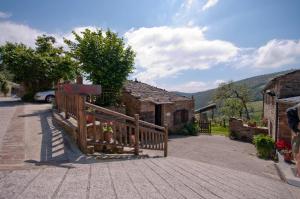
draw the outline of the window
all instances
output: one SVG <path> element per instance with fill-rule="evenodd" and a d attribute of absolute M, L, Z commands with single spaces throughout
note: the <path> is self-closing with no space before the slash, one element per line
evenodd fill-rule
<path fill-rule="evenodd" d="M 174 112 L 174 125 L 180 124 L 183 123 L 188 122 L 188 110 L 178 110 Z"/>

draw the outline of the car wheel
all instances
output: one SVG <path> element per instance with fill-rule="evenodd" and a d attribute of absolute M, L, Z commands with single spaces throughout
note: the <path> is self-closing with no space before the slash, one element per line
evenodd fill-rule
<path fill-rule="evenodd" d="M 46 96 L 45 101 L 48 103 L 52 103 L 54 101 L 55 97 L 56 96 L 51 95 L 47 95 L 49 96 Z"/>

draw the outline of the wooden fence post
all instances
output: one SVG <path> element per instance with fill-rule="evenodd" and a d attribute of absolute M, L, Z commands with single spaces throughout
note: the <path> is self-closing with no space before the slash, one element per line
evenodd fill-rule
<path fill-rule="evenodd" d="M 135 121 L 135 149 L 134 151 L 135 155 L 139 155 L 139 115 L 137 114 L 134 115 Z"/>
<path fill-rule="evenodd" d="M 167 157 L 168 151 L 168 125 L 166 124 L 163 126 L 165 127 L 164 132 L 165 133 L 164 140 L 164 157 Z"/>
<path fill-rule="evenodd" d="M 69 119 L 70 117 L 68 111 L 68 99 L 67 94 L 64 95 L 64 99 L 65 113 L 65 119 Z"/>
<path fill-rule="evenodd" d="M 85 107 L 85 96 L 81 95 L 76 96 L 78 97 L 78 132 L 79 138 L 78 140 L 79 146 L 83 153 L 87 153 L 87 131 L 86 124 Z"/>

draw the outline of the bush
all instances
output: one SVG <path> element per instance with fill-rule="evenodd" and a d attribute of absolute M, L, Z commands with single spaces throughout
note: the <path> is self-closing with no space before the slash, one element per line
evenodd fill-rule
<path fill-rule="evenodd" d="M 189 123 L 184 125 L 183 130 L 182 128 L 182 133 L 185 135 L 190 135 L 194 136 L 198 135 L 199 129 L 198 125 L 196 123 L 192 122 Z"/>
<path fill-rule="evenodd" d="M 24 94 L 21 99 L 22 101 L 27 102 L 33 102 L 34 100 L 34 98 L 35 92 L 29 92 L 25 94 Z"/>
<path fill-rule="evenodd" d="M 267 135 L 260 134 L 255 136 L 254 137 L 253 142 L 257 150 L 257 153 L 259 157 L 264 159 L 268 159 L 272 158 L 275 150 L 274 151 L 275 146 L 274 141 L 271 137 Z"/>

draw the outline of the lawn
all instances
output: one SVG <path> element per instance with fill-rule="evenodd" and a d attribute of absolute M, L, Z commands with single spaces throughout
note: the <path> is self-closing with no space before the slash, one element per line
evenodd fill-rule
<path fill-rule="evenodd" d="M 229 130 L 228 127 L 225 127 L 217 125 L 212 125 L 211 130 L 212 130 L 212 134 L 215 135 L 220 135 L 227 136 L 228 138 L 229 134 Z"/>

